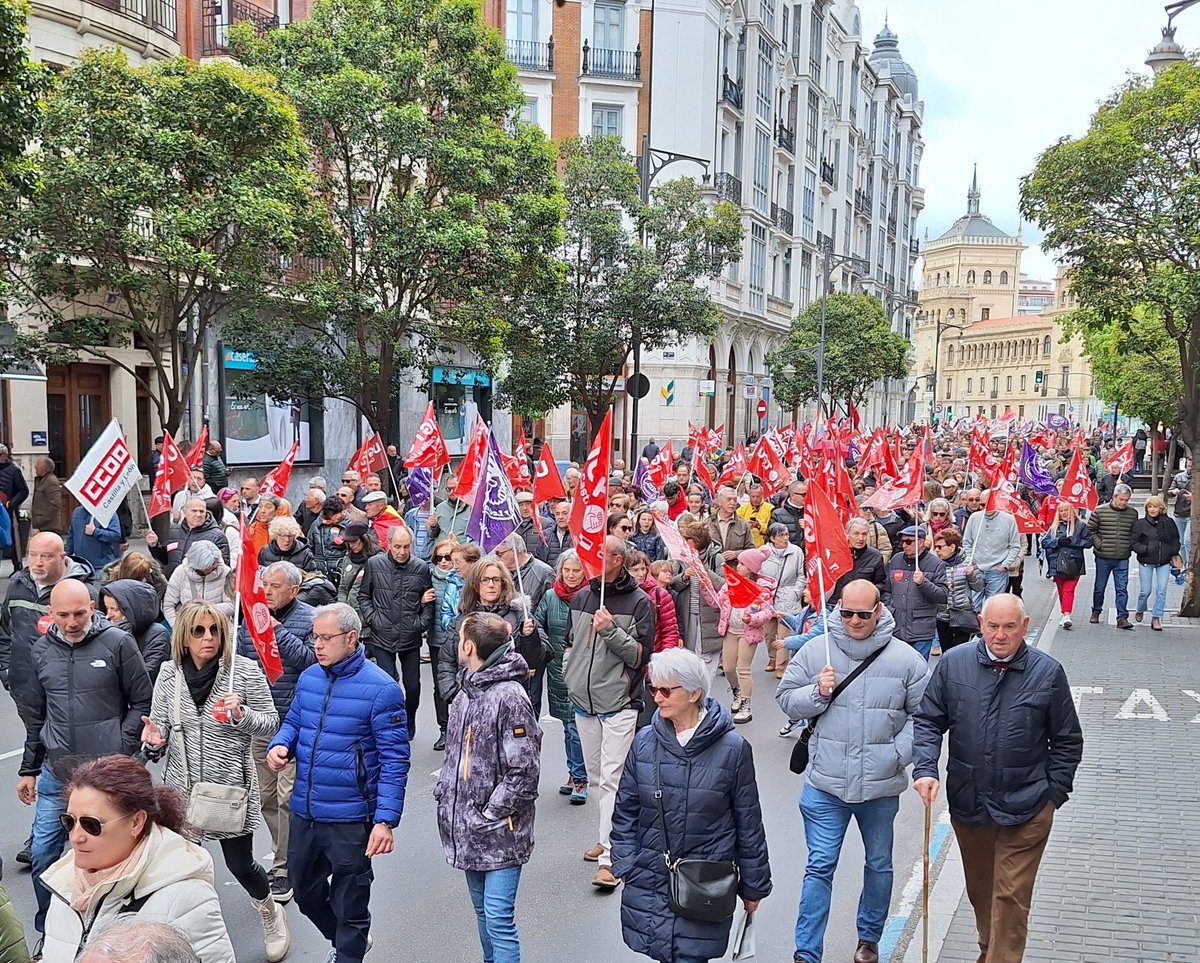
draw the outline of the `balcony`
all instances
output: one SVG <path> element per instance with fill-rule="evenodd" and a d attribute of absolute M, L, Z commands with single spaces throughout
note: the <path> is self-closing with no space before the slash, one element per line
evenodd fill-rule
<path fill-rule="evenodd" d="M 817 232 L 816 237 L 816 248 L 823 253 L 827 250 L 832 251 L 832 238 L 829 236 L 821 232 Z"/>
<path fill-rule="evenodd" d="M 554 72 L 554 43 L 552 35 L 547 43 L 510 39 L 506 40 L 506 59 L 520 70 L 540 72 Z"/>
<path fill-rule="evenodd" d="M 873 204 L 873 199 L 871 195 L 860 189 L 855 191 L 855 199 L 854 204 L 856 212 L 868 218 L 870 217 Z"/>
<path fill-rule="evenodd" d="M 171 38 L 177 38 L 177 8 L 175 0 L 91 0 L 96 6 L 106 9 L 143 24 Z"/>
<path fill-rule="evenodd" d="M 270 30 L 279 28 L 279 20 L 274 10 L 258 6 L 245 0 L 230 0 L 226 3 L 218 1 L 205 7 L 204 14 L 202 56 L 229 56 L 228 41 L 228 31 L 231 26 L 243 22 L 251 23 L 257 36 L 262 37 Z"/>
<path fill-rule="evenodd" d="M 640 43 L 634 51 L 590 47 L 586 39 L 583 45 L 581 74 L 598 78 L 628 81 L 636 81 L 641 79 L 641 52 Z"/>
<path fill-rule="evenodd" d="M 716 174 L 715 184 L 718 201 L 730 202 L 740 206 L 742 202 L 743 192 L 742 182 L 737 177 L 725 172 Z"/>
<path fill-rule="evenodd" d="M 909 251 L 912 256 L 917 256 L 920 252 L 919 240 L 916 238 L 912 238 L 909 243 Z"/>
<path fill-rule="evenodd" d="M 897 216 L 893 213 L 887 217 L 887 233 L 893 236 L 896 234 L 897 222 Z"/>
<path fill-rule="evenodd" d="M 744 82 L 733 80 L 726 71 L 723 75 L 721 101 L 728 104 L 740 112 L 744 105 Z"/>
<path fill-rule="evenodd" d="M 771 217 L 773 224 L 790 237 L 793 235 L 794 223 L 794 217 L 792 212 L 780 207 L 776 203 L 771 203 Z"/>
<path fill-rule="evenodd" d="M 794 128 L 789 128 L 780 120 L 776 125 L 776 144 L 789 153 L 795 155 L 795 132 Z"/>
<path fill-rule="evenodd" d="M 820 164 L 820 175 L 821 181 L 831 187 L 835 187 L 835 172 L 833 164 L 823 159 Z"/>

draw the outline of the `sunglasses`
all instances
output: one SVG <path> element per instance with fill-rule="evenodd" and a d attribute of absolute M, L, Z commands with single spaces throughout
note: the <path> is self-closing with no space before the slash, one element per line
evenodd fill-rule
<path fill-rule="evenodd" d="M 875 616 L 875 610 L 855 610 L 841 609 L 841 615 L 844 621 L 853 618 L 857 618 L 863 621 L 869 620 Z"/>
<path fill-rule="evenodd" d="M 910 538 L 903 538 L 899 540 L 901 545 L 908 544 L 914 544 L 916 539 Z"/>
<path fill-rule="evenodd" d="M 194 625 L 191 629 L 190 634 L 192 638 L 198 639 L 208 636 L 217 637 L 219 633 L 217 626 Z"/>
<path fill-rule="evenodd" d="M 625 524 L 626 525 L 620 525 L 616 527 L 620 531 L 633 531 L 633 526 Z"/>
<path fill-rule="evenodd" d="M 653 686 L 649 687 L 652 697 L 656 697 L 660 696 L 664 699 L 670 698 L 672 692 L 684 688 L 680 685 L 674 686 Z"/>
<path fill-rule="evenodd" d="M 452 561 L 452 556 L 448 554 L 436 554 L 435 557 L 435 561 L 439 563 L 445 561 Z"/>
<path fill-rule="evenodd" d="M 96 817 L 88 816 L 77 817 L 65 812 L 59 814 L 58 819 L 60 824 L 67 833 L 72 833 L 77 823 L 88 836 L 99 837 L 106 826 L 128 819 L 132 814 L 127 814 L 106 822 L 103 822 Z"/>
<path fill-rule="evenodd" d="M 948 512 L 942 511 L 932 511 L 930 514 L 935 517 L 944 517 L 948 515 Z"/>

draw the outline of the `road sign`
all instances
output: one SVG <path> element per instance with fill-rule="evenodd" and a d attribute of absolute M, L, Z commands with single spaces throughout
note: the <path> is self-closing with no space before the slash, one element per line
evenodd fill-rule
<path fill-rule="evenodd" d="M 650 382 L 648 377 L 643 373 L 639 372 L 628 378 L 627 389 L 630 395 L 639 399 L 646 397 L 650 389 Z"/>
<path fill-rule="evenodd" d="M 756 407 L 757 414 L 760 419 L 766 416 L 768 408 L 767 402 L 764 400 L 760 400 Z"/>

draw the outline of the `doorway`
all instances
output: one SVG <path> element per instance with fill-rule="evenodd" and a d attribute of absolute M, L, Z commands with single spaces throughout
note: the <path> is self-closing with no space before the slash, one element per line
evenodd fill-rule
<path fill-rule="evenodd" d="M 55 461 L 57 475 L 65 480 L 73 473 L 81 459 L 111 420 L 110 369 L 104 365 L 76 363 L 66 366 L 52 366 L 47 369 L 48 444 L 50 457 Z"/>

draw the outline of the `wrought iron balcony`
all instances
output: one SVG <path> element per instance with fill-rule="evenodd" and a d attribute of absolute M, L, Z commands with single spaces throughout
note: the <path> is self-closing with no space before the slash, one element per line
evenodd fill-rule
<path fill-rule="evenodd" d="M 582 64 L 581 73 L 588 76 L 622 80 L 641 80 L 641 52 L 640 43 L 634 51 L 603 48 L 592 48 L 585 39 L 582 50 Z"/>
<path fill-rule="evenodd" d="M 742 182 L 737 177 L 725 172 L 716 174 L 715 184 L 718 200 L 730 202 L 741 206 L 743 193 Z"/>
<path fill-rule="evenodd" d="M 912 238 L 909 243 L 909 251 L 911 255 L 918 255 L 920 250 L 919 241 L 917 238 Z"/>
<path fill-rule="evenodd" d="M 723 76 L 721 101 L 728 103 L 739 111 L 743 109 L 744 103 L 744 84 L 740 81 L 733 80 L 726 71 Z"/>
<path fill-rule="evenodd" d="M 887 217 L 887 233 L 891 235 L 895 235 L 897 226 L 897 218 L 894 213 Z"/>
<path fill-rule="evenodd" d="M 793 213 L 773 203 L 771 205 L 771 217 L 774 224 L 789 237 L 793 235 L 794 223 L 794 218 Z"/>
<path fill-rule="evenodd" d="M 510 39 L 506 40 L 506 57 L 508 61 L 523 70 L 546 72 L 554 72 L 554 43 L 552 35 L 547 43 Z"/>
<path fill-rule="evenodd" d="M 869 217 L 871 212 L 873 201 L 871 195 L 858 188 L 855 192 L 855 211 Z"/>
<path fill-rule="evenodd" d="M 247 22 L 252 24 L 255 34 L 261 37 L 267 32 L 280 26 L 278 17 L 274 10 L 262 7 L 244 0 L 217 0 L 204 9 L 202 56 L 219 56 L 228 55 L 228 28 L 238 23 Z"/>
<path fill-rule="evenodd" d="M 96 5 L 117 13 L 125 17 L 147 25 L 157 31 L 173 38 L 177 37 L 177 0 L 92 0 Z"/>
<path fill-rule="evenodd" d="M 822 181 L 831 187 L 835 186 L 835 171 L 832 162 L 822 159 L 820 166 L 820 176 Z"/>
<path fill-rule="evenodd" d="M 781 120 L 776 125 L 776 141 L 779 146 L 790 153 L 795 154 L 795 130 L 786 126 Z"/>

